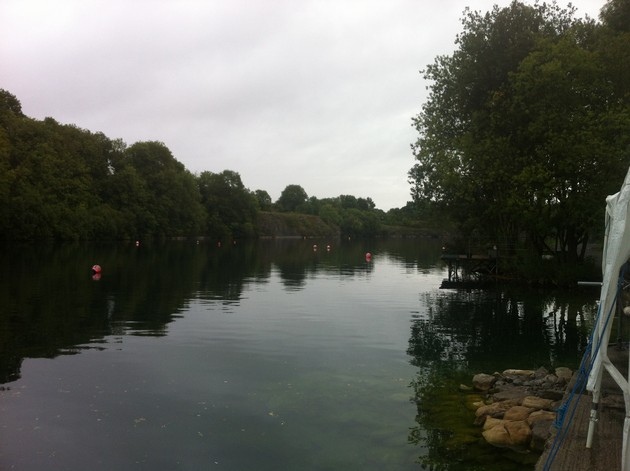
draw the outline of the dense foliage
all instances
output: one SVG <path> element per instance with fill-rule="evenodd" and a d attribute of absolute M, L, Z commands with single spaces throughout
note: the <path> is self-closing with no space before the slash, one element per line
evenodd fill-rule
<path fill-rule="evenodd" d="M 250 238 L 258 235 L 258 211 L 275 211 L 290 222 L 293 213 L 302 213 L 310 217 L 306 230 L 313 229 L 313 217 L 322 217 L 322 228 L 328 233 L 333 228 L 339 235 L 372 236 L 379 233 L 383 212 L 376 210 L 372 200 L 343 195 L 337 198 L 321 200 L 308 196 L 300 185 L 287 185 L 275 205 L 267 192 L 262 190 L 251 191 L 245 187 L 238 173 L 228 170 L 218 173 L 206 171 L 194 176 L 172 154 L 166 145 L 160 142 L 138 142 L 128 146 L 122 141 L 70 125 L 62 125 L 50 117 L 41 121 L 24 116 L 19 100 L 8 91 L 0 90 L 0 241 L 54 239 L 62 240 L 163 238 L 169 237 L 206 236 L 221 240 L 233 238 Z"/>
<path fill-rule="evenodd" d="M 574 8 L 563 9 L 552 3 L 528 5 L 515 0 L 505 8 L 496 7 L 484 15 L 466 9 L 463 21 L 463 31 L 456 39 L 457 49 L 451 56 L 439 56 L 425 71 L 425 78 L 431 81 L 430 96 L 413 122 L 420 136 L 413 147 L 417 162 L 409 174 L 414 200 L 440 207 L 458 222 L 463 233 L 478 236 L 513 249 L 524 234 L 530 247 L 541 253 L 547 250 L 558 252 L 565 260 L 580 260 L 593 229 L 602 225 L 605 196 L 618 190 L 630 163 L 630 38 L 627 19 L 630 8 L 630 0 L 611 0 L 602 9 L 601 24 L 589 19 L 576 19 Z"/>
<path fill-rule="evenodd" d="M 0 233 L 5 240 L 28 240 L 45 238 L 64 239 L 129 238 L 152 236 L 180 236 L 197 234 L 204 217 L 195 177 L 178 162 L 164 144 L 157 142 L 141 142 L 128 147 L 120 140 L 111 140 L 101 133 L 95 133 L 70 125 L 63 125 L 50 118 L 40 121 L 24 116 L 17 98 L 2 89 L 0 96 L 0 193 L 1 200 Z"/>

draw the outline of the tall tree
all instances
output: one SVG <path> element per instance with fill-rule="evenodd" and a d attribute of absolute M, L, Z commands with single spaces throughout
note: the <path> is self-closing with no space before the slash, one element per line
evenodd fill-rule
<path fill-rule="evenodd" d="M 308 196 L 305 190 L 300 185 L 290 184 L 285 187 L 276 203 L 281 211 L 297 211 L 299 207 L 307 202 Z"/>
<path fill-rule="evenodd" d="M 257 203 L 256 196 L 245 187 L 238 173 L 229 169 L 217 174 L 207 171 L 201 173 L 197 178 L 197 182 L 201 196 L 201 200 L 208 216 L 206 228 L 206 233 L 220 239 L 234 237 L 238 238 L 254 236 L 255 230 L 255 219 L 257 211 Z"/>
<path fill-rule="evenodd" d="M 557 41 L 544 43 L 524 60 L 518 70 L 511 78 L 511 97 L 505 100 L 511 108 L 496 117 L 501 120 L 502 135 L 511 132 L 513 160 L 519 162 L 517 171 L 510 180 L 513 184 L 511 199 L 520 205 L 519 216 L 537 230 L 530 230 L 530 237 L 539 250 L 557 248 L 546 246 L 550 235 L 563 256 L 572 261 L 583 258 L 591 229 L 601 222 L 601 210 L 605 196 L 618 190 L 619 178 L 627 167 L 630 124 L 625 107 L 614 100 L 614 89 L 608 77 L 602 73 L 603 66 L 597 54 L 581 47 L 576 40 L 575 35 L 568 34 Z M 511 124 L 510 129 L 504 129 L 506 116 Z"/>
<path fill-rule="evenodd" d="M 255 190 L 254 194 L 258 203 L 260 209 L 264 211 L 268 211 L 272 209 L 272 199 L 268 192 L 264 190 L 259 189 Z"/>
<path fill-rule="evenodd" d="M 165 236 L 184 236 L 197 234 L 203 218 L 204 214 L 194 176 L 181 163 L 175 159 L 169 149 L 161 142 L 150 141 L 135 143 L 126 150 L 126 155 L 138 176 L 144 180 L 149 197 L 145 204 L 149 214 L 140 230 L 144 233 Z"/>
<path fill-rule="evenodd" d="M 630 0 L 608 0 L 600 12 L 600 18 L 605 25 L 616 31 L 628 33 L 630 32 Z"/>
<path fill-rule="evenodd" d="M 570 259 L 582 255 L 578 243 L 586 241 L 591 222 L 586 215 L 593 214 L 593 201 L 601 203 L 623 166 L 624 154 L 621 139 L 605 140 L 612 132 L 626 127 L 625 112 L 613 106 L 612 93 L 597 55 L 589 51 L 595 27 L 593 23 L 574 19 L 574 10 L 546 4 L 530 6 L 514 1 L 508 8 L 495 8 L 484 16 L 468 11 L 463 21 L 465 30 L 457 39 L 459 49 L 451 56 L 438 57 L 427 69 L 425 77 L 433 82 L 429 98 L 414 122 L 420 136 L 414 147 L 417 163 L 409 173 L 414 199 L 433 201 L 445 206 L 467 231 L 475 230 L 511 246 L 525 227 L 538 250 L 542 250 L 549 235 L 557 236 L 561 248 Z"/>

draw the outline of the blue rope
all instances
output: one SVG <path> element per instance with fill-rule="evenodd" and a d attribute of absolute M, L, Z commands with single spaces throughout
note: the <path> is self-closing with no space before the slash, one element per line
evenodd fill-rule
<path fill-rule="evenodd" d="M 573 420 L 579 401 L 573 404 L 578 388 L 579 390 L 578 396 L 582 395 L 587 384 L 588 378 L 594 365 L 594 360 L 599 352 L 607 326 L 612 316 L 613 309 L 616 305 L 618 297 L 622 287 L 622 281 L 624 277 L 627 265 L 625 265 L 618 279 L 615 302 L 611 304 L 602 332 L 598 339 L 596 346 L 594 355 L 590 355 L 593 343 L 595 328 L 590 334 L 588 343 L 582 358 L 575 383 L 569 396 L 565 402 L 558 408 L 556 420 L 553 425 L 558 431 L 555 437 L 549 454 L 543 468 L 544 471 L 549 471 L 552 464 L 556 457 L 559 450 L 567 435 Z M 601 306 L 600 304 L 594 325 L 598 324 L 601 313 Z M 567 412 L 573 403 L 568 421 L 565 427 L 565 421 Z"/>

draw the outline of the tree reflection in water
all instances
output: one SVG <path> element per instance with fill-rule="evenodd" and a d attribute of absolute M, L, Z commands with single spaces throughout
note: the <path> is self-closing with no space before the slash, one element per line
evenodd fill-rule
<path fill-rule="evenodd" d="M 428 292 L 421 297 L 421 308 L 412 323 L 408 352 L 412 364 L 419 368 L 412 385 L 417 406 L 416 425 L 409 432 L 409 442 L 425 449 L 419 461 L 426 470 L 520 470 L 528 467 L 532 469 L 537 458 L 536 454 L 520 454 L 488 446 L 481 436 L 480 427 L 473 425 L 474 411 L 473 402 L 482 398 L 477 394 L 459 392 L 459 384 L 470 384 L 472 376 L 479 372 L 491 373 L 509 368 L 535 369 L 542 366 L 550 369 L 560 366 L 576 368 L 586 345 L 592 321 L 596 313 L 596 292 L 550 292 L 510 289 Z"/>

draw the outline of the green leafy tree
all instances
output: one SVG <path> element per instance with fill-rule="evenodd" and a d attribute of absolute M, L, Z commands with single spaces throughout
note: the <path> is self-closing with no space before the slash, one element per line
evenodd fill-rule
<path fill-rule="evenodd" d="M 112 221 L 115 225 L 115 233 L 122 238 L 135 238 L 153 234 L 152 230 L 156 225 L 156 221 L 150 210 L 151 193 L 146 182 L 140 175 L 126 154 L 126 145 L 121 141 L 113 142 L 112 151 L 110 155 L 111 174 L 108 178 L 105 193 L 104 200 L 117 211 L 117 218 Z"/>
<path fill-rule="evenodd" d="M 600 18 L 605 25 L 616 31 L 624 33 L 630 33 L 630 1 L 626 0 L 609 0 L 604 6 L 600 12 Z"/>
<path fill-rule="evenodd" d="M 342 217 L 338 208 L 334 205 L 326 201 L 319 210 L 319 215 L 323 221 L 329 224 L 333 224 L 337 226 L 340 226 L 342 222 Z"/>
<path fill-rule="evenodd" d="M 146 184 L 146 190 L 149 199 L 144 202 L 148 215 L 142 221 L 143 225 L 140 229 L 142 233 L 163 236 L 184 236 L 197 234 L 202 222 L 204 214 L 194 176 L 180 162 L 175 159 L 169 149 L 162 142 L 151 141 L 135 143 L 124 152 L 138 175 Z"/>
<path fill-rule="evenodd" d="M 597 30 L 598 35 L 596 44 L 594 48 L 605 69 L 605 74 L 613 87 L 616 100 L 623 102 L 627 104 L 630 96 L 630 0 L 613 0 L 603 6 L 600 16 L 604 26 Z"/>
<path fill-rule="evenodd" d="M 358 201 L 356 197 L 352 195 L 340 195 L 338 198 L 341 208 L 346 209 L 358 209 Z"/>
<path fill-rule="evenodd" d="M 493 130 L 498 135 L 512 135 L 511 152 L 514 170 L 510 180 L 512 185 L 510 196 L 512 206 L 530 229 L 530 237 L 539 251 L 560 249 L 561 253 L 570 261 L 583 258 L 590 232 L 595 225 L 601 223 L 601 209 L 606 195 L 617 191 L 620 183 L 619 178 L 627 167 L 630 124 L 627 107 L 616 103 L 613 87 L 597 54 L 580 46 L 575 35 L 567 34 L 559 40 L 545 42 L 525 59 L 510 80 L 511 96 L 505 100 L 509 108 L 497 113 Z M 549 239 L 557 244 L 552 247 L 548 245 Z"/>
<path fill-rule="evenodd" d="M 452 56 L 440 56 L 425 72 L 425 77 L 432 81 L 430 97 L 414 121 L 420 137 L 413 147 L 417 162 L 409 174 L 415 202 L 429 201 L 444 208 L 459 222 L 463 234 L 482 233 L 511 247 L 525 229 L 534 247 L 542 251 L 550 239 L 558 240 L 559 248 L 570 259 L 580 258 L 592 224 L 593 204 L 601 204 L 612 183 L 618 186 L 624 158 L 623 138 L 605 139 L 626 127 L 627 109 L 616 105 L 608 77 L 598 54 L 592 52 L 595 24 L 574 19 L 574 10 L 546 4 L 530 6 L 515 1 L 504 9 L 495 8 L 485 15 L 468 11 L 463 21 L 464 30 L 457 40 L 459 47 Z"/>
<path fill-rule="evenodd" d="M 207 234 L 222 239 L 233 237 L 239 238 L 244 237 L 251 237 L 255 235 L 255 225 L 257 210 L 257 198 L 243 185 L 240 175 L 235 171 L 225 170 L 218 174 L 206 171 L 201 173 L 197 178 L 198 185 L 202 203 L 208 215 L 206 230 Z"/>
<path fill-rule="evenodd" d="M 258 203 L 259 208 L 263 211 L 270 211 L 272 208 L 272 199 L 267 191 L 258 189 L 259 190 L 255 190 L 254 194 Z"/>
<path fill-rule="evenodd" d="M 296 211 L 307 202 L 308 196 L 305 190 L 300 185 L 292 184 L 285 187 L 276 203 L 278 207 L 281 211 Z"/>
<path fill-rule="evenodd" d="M 5 130 L 9 143 L 8 199 L 9 209 L 6 220 L 8 224 L 7 238 L 18 239 L 46 238 L 75 239 L 88 237 L 90 229 L 90 212 L 98 203 L 98 196 L 92 191 L 93 181 L 89 171 L 83 146 L 91 137 L 77 128 L 61 125 L 51 118 L 40 121 L 25 119 L 16 114 Z"/>

